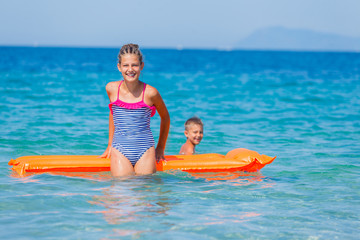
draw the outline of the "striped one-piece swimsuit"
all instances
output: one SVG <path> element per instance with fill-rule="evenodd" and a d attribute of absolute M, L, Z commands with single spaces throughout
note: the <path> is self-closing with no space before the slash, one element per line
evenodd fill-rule
<path fill-rule="evenodd" d="M 119 100 L 120 87 L 123 81 L 121 81 L 118 88 L 118 93 L 117 100 L 109 104 L 109 107 L 112 114 L 115 128 L 112 144 L 112 147 L 116 149 L 126 157 L 131 163 L 134 166 L 144 153 L 151 147 L 155 145 L 153 136 L 150 127 L 150 117 L 154 116 L 156 112 L 155 106 L 148 106 L 144 101 L 144 97 L 146 86 L 145 82 L 144 85 L 142 99 L 140 102 L 134 103 L 127 103 Z"/>

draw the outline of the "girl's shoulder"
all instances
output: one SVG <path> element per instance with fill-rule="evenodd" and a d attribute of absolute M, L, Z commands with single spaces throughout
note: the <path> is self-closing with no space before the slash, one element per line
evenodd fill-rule
<path fill-rule="evenodd" d="M 149 97 L 150 97 L 150 98 L 155 96 L 159 94 L 158 90 L 150 85 L 148 84 L 146 84 L 145 94 Z"/>
<path fill-rule="evenodd" d="M 106 91 L 108 92 L 117 91 L 117 89 L 119 85 L 119 82 L 121 81 L 115 81 L 107 83 L 106 87 Z"/>

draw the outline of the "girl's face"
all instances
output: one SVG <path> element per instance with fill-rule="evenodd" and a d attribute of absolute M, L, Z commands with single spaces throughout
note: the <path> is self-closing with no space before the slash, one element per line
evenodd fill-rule
<path fill-rule="evenodd" d="M 140 76 L 140 73 L 144 66 L 144 63 L 140 63 L 138 56 L 135 54 L 126 54 L 121 56 L 121 63 L 118 63 L 118 68 L 121 73 L 122 73 L 124 80 L 129 81 L 138 81 Z"/>

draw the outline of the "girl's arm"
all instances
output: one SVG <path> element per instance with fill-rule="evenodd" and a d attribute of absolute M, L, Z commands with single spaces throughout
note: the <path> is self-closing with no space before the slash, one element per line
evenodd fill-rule
<path fill-rule="evenodd" d="M 114 128 L 113 116 L 110 111 L 109 116 L 109 136 L 108 145 L 105 151 L 100 157 L 103 158 L 110 158 L 111 152 L 111 148 L 114 132 L 115 126 Z"/>
<path fill-rule="evenodd" d="M 169 131 L 170 125 L 170 116 L 163 100 L 159 93 L 155 88 L 153 94 L 151 98 L 151 99 L 159 114 L 161 119 L 160 129 L 160 133 L 158 143 L 155 151 L 156 155 L 156 160 L 158 161 L 162 159 L 165 159 L 164 154 L 167 139 Z"/>
<path fill-rule="evenodd" d="M 103 158 L 110 158 L 111 152 L 111 147 L 114 134 L 115 127 L 114 124 L 113 120 L 113 116 L 110 111 L 109 116 L 109 134 L 108 145 L 105 151 L 100 157 Z M 111 92 L 113 92 L 114 86 L 114 84 L 112 83 L 108 83 L 106 87 L 106 89 L 110 102 L 111 100 Z"/>

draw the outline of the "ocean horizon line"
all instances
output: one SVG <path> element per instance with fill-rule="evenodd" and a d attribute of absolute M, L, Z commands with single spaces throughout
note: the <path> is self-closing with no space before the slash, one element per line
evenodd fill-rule
<path fill-rule="evenodd" d="M 220 47 L 216 48 L 217 47 L 211 48 L 187 47 L 168 47 L 164 46 L 164 47 L 145 46 L 140 49 L 149 50 L 154 50 L 187 51 L 213 51 L 230 52 L 234 51 L 255 52 L 297 52 L 320 53 L 360 53 L 360 51 L 352 50 L 341 50 L 311 49 L 269 49 L 263 48 L 265 49 L 257 48 L 252 49 L 250 48 L 224 48 Z M 94 46 L 72 45 L 24 45 L 5 45 L 0 44 L 0 48 L 52 48 L 85 49 L 120 49 L 122 45 L 116 46 Z"/>

